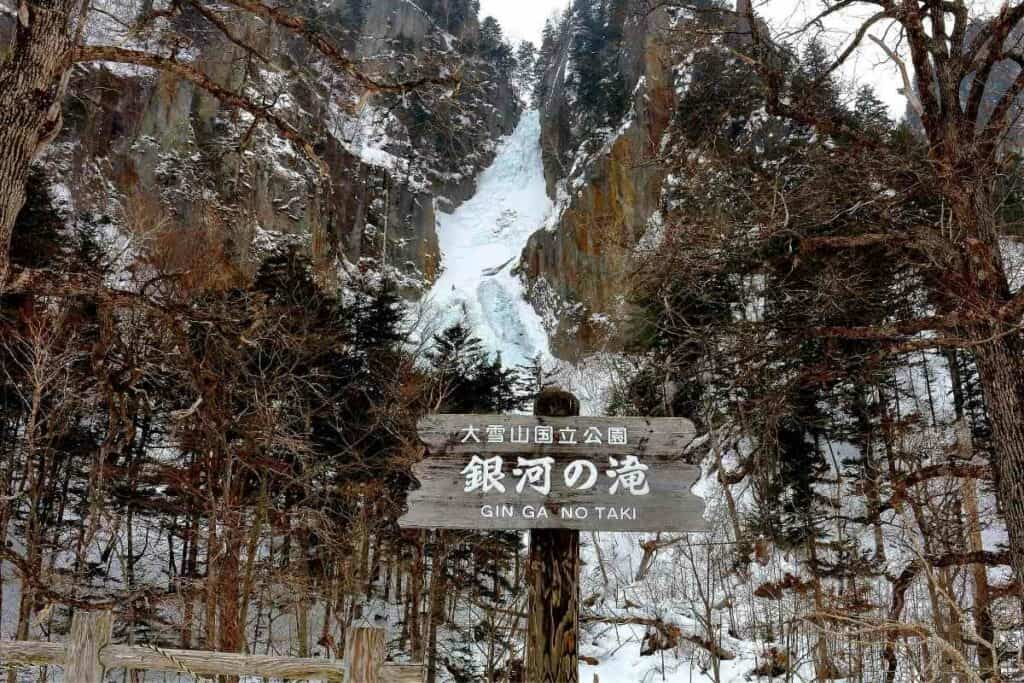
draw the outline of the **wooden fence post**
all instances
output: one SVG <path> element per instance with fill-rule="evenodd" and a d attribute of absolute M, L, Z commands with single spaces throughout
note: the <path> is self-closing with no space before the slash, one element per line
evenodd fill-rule
<path fill-rule="evenodd" d="M 530 531 L 529 567 L 529 613 L 526 650 L 527 680 L 531 683 L 577 683 L 579 663 L 578 653 L 579 589 L 580 560 L 579 555 L 579 532 L 570 530 L 534 530 Z M 538 416 L 555 417 L 579 416 L 579 401 L 571 393 L 554 389 L 546 389 L 536 398 L 534 413 Z"/>
<path fill-rule="evenodd" d="M 100 660 L 100 651 L 111 642 L 113 619 L 111 611 L 94 612 L 76 611 L 72 619 L 70 638 L 64 669 L 66 683 L 102 683 L 105 670 Z"/>
<path fill-rule="evenodd" d="M 384 663 L 386 655 L 386 646 L 385 629 L 376 627 L 354 627 L 349 629 L 348 636 L 346 640 L 344 659 L 347 673 L 344 683 L 381 683 L 381 669 Z"/>
<path fill-rule="evenodd" d="M 420 664 L 385 663 L 385 640 L 383 629 L 364 629 L 375 633 L 356 634 L 347 649 L 357 667 L 350 673 L 347 660 L 319 658 L 294 658 L 271 655 L 249 655 L 237 653 L 109 644 L 112 621 L 111 614 L 82 612 L 73 619 L 72 632 L 67 642 L 17 641 L 0 640 L 0 665 L 17 666 L 56 666 L 65 668 L 64 682 L 69 683 L 100 683 L 105 672 L 115 670 L 178 672 L 204 678 L 211 676 L 234 678 L 245 677 L 292 681 L 317 680 L 364 683 L 423 683 L 424 667 Z"/>

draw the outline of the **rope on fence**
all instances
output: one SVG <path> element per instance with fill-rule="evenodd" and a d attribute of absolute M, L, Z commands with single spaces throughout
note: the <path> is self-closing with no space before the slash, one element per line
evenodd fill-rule
<path fill-rule="evenodd" d="M 205 676 L 197 673 L 181 660 L 157 645 L 148 643 L 142 643 L 138 645 L 154 652 L 173 664 L 180 672 L 190 676 L 196 681 L 214 681 L 217 677 L 211 676 Z M 5 670 L 47 666 L 60 666 L 60 664 L 43 664 L 26 659 L 13 658 L 8 656 L 0 659 L 0 670 Z"/>
<path fill-rule="evenodd" d="M 169 661 L 181 672 L 191 676 L 196 681 L 213 681 L 217 677 L 209 676 L 204 676 L 193 671 L 181 660 L 162 648 L 154 644 L 147 643 L 143 643 L 139 645 L 152 651 Z"/>

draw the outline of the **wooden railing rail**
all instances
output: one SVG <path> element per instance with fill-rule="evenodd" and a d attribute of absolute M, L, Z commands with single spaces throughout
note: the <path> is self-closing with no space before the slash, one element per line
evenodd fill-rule
<path fill-rule="evenodd" d="M 104 671 L 119 669 L 177 672 L 200 677 L 227 676 L 256 676 L 268 678 L 297 680 L 318 679 L 351 683 L 421 683 L 424 677 L 422 665 L 385 663 L 386 647 L 384 629 L 354 627 L 346 644 L 345 659 L 299 658 L 163 648 L 151 646 L 110 645 L 113 622 L 111 612 L 77 612 L 73 618 L 69 642 L 65 643 L 0 640 L 0 664 L 30 666 L 51 665 L 64 667 L 66 683 L 102 683 Z"/>

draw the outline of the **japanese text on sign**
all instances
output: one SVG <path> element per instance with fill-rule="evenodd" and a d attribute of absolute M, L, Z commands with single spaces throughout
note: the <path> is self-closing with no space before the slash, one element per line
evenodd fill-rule
<path fill-rule="evenodd" d="M 585 445 L 619 445 L 624 446 L 628 444 L 627 427 L 609 427 L 603 431 L 597 427 L 589 427 L 581 431 L 571 427 L 557 428 L 546 425 L 527 426 L 523 425 L 508 426 L 500 424 L 492 424 L 482 426 L 470 425 L 461 430 L 461 443 L 488 443 Z"/>
<path fill-rule="evenodd" d="M 612 494 L 621 493 L 635 495 L 648 495 L 650 490 L 647 480 L 647 466 L 631 455 L 621 458 L 609 457 L 605 474 L 610 482 L 608 492 Z M 501 457 L 482 458 L 475 454 L 461 473 L 465 477 L 464 492 L 469 493 L 476 491 L 506 493 L 506 482 L 505 463 Z M 552 471 L 555 461 L 552 457 L 529 458 L 519 457 L 510 475 L 515 478 L 514 489 L 517 493 L 524 493 L 528 488 L 542 495 L 548 495 L 551 490 Z M 583 491 L 592 489 L 600 479 L 597 466 L 591 460 L 579 459 L 567 464 L 562 471 L 563 481 L 568 488 Z"/>

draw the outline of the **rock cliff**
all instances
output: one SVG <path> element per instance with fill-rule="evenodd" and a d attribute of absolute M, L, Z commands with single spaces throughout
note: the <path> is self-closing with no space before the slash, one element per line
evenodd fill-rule
<path fill-rule="evenodd" d="M 642 245 L 656 242 L 664 206 L 671 191 L 668 167 L 686 145 L 687 114 L 681 106 L 695 80 L 716 78 L 693 58 L 716 43 L 742 42 L 748 30 L 743 15 L 718 8 L 700 17 L 700 21 L 724 22 L 735 27 L 718 32 L 718 39 L 699 27 L 694 15 L 680 8 L 661 6 L 652 11 L 639 11 L 631 0 L 600 4 L 612 11 L 595 22 L 605 39 L 601 49 L 600 96 L 584 100 L 586 74 L 578 62 L 594 45 L 586 19 L 579 17 L 588 3 L 578 1 L 564 17 L 555 42 L 556 50 L 544 72 L 542 85 L 542 146 L 549 194 L 556 202 L 555 214 L 545 227 L 533 234 L 523 252 L 520 273 L 525 278 L 530 299 L 544 317 L 552 334 L 552 352 L 569 361 L 591 352 L 622 349 L 631 333 L 631 282 L 638 264 L 636 257 Z M 612 78 L 621 78 L 622 84 L 616 88 Z"/>
<path fill-rule="evenodd" d="M 299 121 L 327 175 L 320 172 L 316 160 L 246 114 L 225 107 L 211 95 L 170 74 L 111 64 L 79 69 L 73 79 L 62 135 L 45 159 L 49 177 L 70 216 L 96 223 L 115 238 L 137 246 L 145 242 L 170 263 L 190 263 L 189 252 L 200 248 L 232 278 L 248 276 L 266 246 L 287 241 L 311 252 L 323 275 L 342 278 L 358 270 L 389 271 L 412 297 L 436 276 L 439 262 L 434 207 L 456 205 L 473 194 L 475 176 L 492 158 L 496 138 L 513 130 L 521 108 L 508 80 L 478 55 L 479 22 L 471 0 L 337 0 L 314 16 L 325 32 L 375 76 L 398 80 L 427 64 L 459 73 L 461 79 L 453 98 L 416 92 L 359 96 L 305 45 L 258 21 L 233 22 L 234 35 L 244 37 L 244 47 L 185 11 L 170 20 L 173 32 L 189 59 L 221 84 L 260 98 L 269 107 Z"/>
<path fill-rule="evenodd" d="M 561 39 L 557 58 L 545 75 L 547 96 L 544 100 L 542 142 L 549 193 L 557 199 L 557 215 L 546 228 L 535 233 L 524 250 L 521 270 L 528 281 L 531 299 L 553 325 L 553 351 L 568 359 L 596 349 L 618 346 L 616 323 L 627 315 L 628 284 L 635 247 L 657 215 L 664 172 L 657 161 L 662 139 L 672 117 L 676 102 L 673 50 L 664 28 L 676 20 L 667 10 L 658 10 L 641 19 L 627 13 L 621 20 L 620 43 L 608 47 L 614 51 L 613 63 L 625 80 L 628 108 L 622 119 L 600 127 L 589 124 L 580 114 L 569 74 L 573 37 Z"/>

